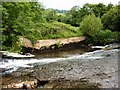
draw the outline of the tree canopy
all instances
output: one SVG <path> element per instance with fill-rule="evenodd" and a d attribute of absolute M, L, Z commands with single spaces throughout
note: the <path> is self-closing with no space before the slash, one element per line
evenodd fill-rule
<path fill-rule="evenodd" d="M 25 36 L 25 33 L 30 32 L 27 30 L 29 30 L 28 28 L 36 22 L 44 22 L 44 9 L 41 4 L 39 4 L 36 2 L 31 2 L 33 3 L 29 2 L 3 2 L 2 6 L 3 8 L 2 12 L 3 16 L 2 21 L 2 34 L 3 48 L 10 48 L 15 45 L 16 41 L 18 40 L 17 37 L 20 36 Z M 5 47 L 6 46 L 8 47 Z"/>
<path fill-rule="evenodd" d="M 119 31 L 120 27 L 120 5 L 116 7 L 115 7 L 107 12 L 107 13 L 104 14 L 102 18 L 102 22 L 104 26 L 104 29 L 109 29 L 113 31 Z"/>
<path fill-rule="evenodd" d="M 79 26 L 80 24 L 79 23 L 81 22 L 85 15 L 88 15 L 94 13 L 96 17 L 100 17 L 101 18 L 106 12 L 112 8 L 113 8 L 113 4 L 109 3 L 111 4 L 105 5 L 103 3 L 95 4 L 91 4 L 87 3 L 82 6 L 84 7 L 75 6 L 70 9 L 72 10 L 67 11 L 65 15 L 67 16 L 63 19 L 65 20 L 60 20 L 64 22 L 64 23 L 71 24 L 73 26 Z"/>

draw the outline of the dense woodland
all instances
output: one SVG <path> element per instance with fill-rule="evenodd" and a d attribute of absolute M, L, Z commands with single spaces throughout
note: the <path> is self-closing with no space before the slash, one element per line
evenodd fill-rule
<path fill-rule="evenodd" d="M 19 52 L 22 48 L 22 44 L 17 40 L 21 37 L 24 37 L 31 40 L 33 44 L 37 40 L 41 39 L 60 38 L 64 38 L 78 36 L 83 36 L 81 35 L 87 36 L 86 43 L 86 44 L 91 43 L 97 45 L 104 45 L 109 43 L 118 42 L 120 41 L 118 37 L 120 35 L 119 31 L 120 27 L 120 13 L 119 15 L 120 10 L 119 5 L 113 6 L 115 5 L 111 4 L 105 5 L 101 3 L 97 4 L 89 4 L 87 3 L 82 6 L 84 7 L 76 6 L 72 7 L 71 10 L 69 10 L 45 9 L 43 5 L 41 3 L 35 2 L 4 2 L 2 3 L 2 7 L 0 10 L 2 10 L 2 50 L 7 50 Z"/>

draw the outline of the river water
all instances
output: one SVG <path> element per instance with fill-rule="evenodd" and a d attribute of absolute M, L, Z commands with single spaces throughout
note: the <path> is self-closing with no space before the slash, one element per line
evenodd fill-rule
<path fill-rule="evenodd" d="M 67 51 L 62 51 L 45 53 L 45 52 L 36 53 L 36 58 L 26 59 L 2 59 L 0 62 L 0 68 L 2 68 L 1 75 L 4 75 L 12 73 L 14 71 L 20 70 L 18 69 L 21 68 L 30 68 L 34 69 L 33 75 L 36 75 L 36 77 L 49 79 L 47 78 L 55 77 L 53 78 L 59 77 L 60 74 L 64 75 L 66 79 L 70 79 L 72 78 L 77 80 L 77 79 L 86 77 L 88 78 L 89 76 L 91 82 L 94 82 L 103 84 L 102 88 L 103 87 L 107 88 L 110 87 L 118 87 L 118 66 L 118 53 L 120 50 L 120 49 L 101 50 L 99 50 L 91 51 L 85 48 L 81 48 L 72 50 L 74 49 L 72 49 Z M 43 78 L 42 75 L 43 73 L 41 72 L 46 72 L 46 75 L 43 75 Z M 55 70 L 60 69 L 59 71 L 55 71 L 53 72 L 54 68 Z M 107 77 L 112 77 L 108 79 L 107 78 Z M 69 68 L 73 68 L 69 70 L 68 70 Z M 62 70 L 61 68 L 62 65 Z M 96 76 L 99 75 L 101 76 Z M 44 67 L 45 65 L 45 69 Z M 35 67 L 36 66 L 38 67 Z M 83 71 L 80 71 L 81 70 Z M 50 76 L 47 76 L 48 75 Z M 40 76 L 42 77 L 39 77 Z"/>
<path fill-rule="evenodd" d="M 38 64 L 39 62 L 39 65 L 48 64 L 52 62 L 56 62 L 58 61 L 75 59 L 86 60 L 94 60 L 102 58 L 106 55 L 112 52 L 118 51 L 118 49 L 114 49 L 110 51 L 98 50 L 91 52 L 87 52 L 87 50 L 85 49 L 79 49 L 72 51 L 68 50 L 70 51 L 55 52 L 48 53 L 42 54 L 36 54 L 36 58 L 26 59 L 2 59 L 0 62 L 0 68 L 6 69 L 3 71 L 3 75 L 4 74 L 10 73 L 17 70 L 18 68 L 23 67 L 34 67 L 35 62 L 36 63 Z"/>
<path fill-rule="evenodd" d="M 74 52 L 73 50 L 61 51 L 57 51 L 43 52 L 35 53 L 36 58 L 35 56 L 35 58 L 25 59 L 10 59 L 2 58 L 2 60 L 0 62 L 0 68 L 1 68 L 3 69 L 0 74 L 1 75 L 12 73 L 12 72 L 17 70 L 17 69 L 21 67 L 26 67 L 24 68 L 29 67 L 34 67 L 34 65 L 32 64 L 39 63 L 39 65 L 47 64 L 52 62 L 56 62 L 58 61 L 68 59 L 73 57 L 70 56 L 78 56 L 82 54 L 83 53 L 87 52 L 88 50 L 85 48 L 81 48 L 79 49 L 74 49 Z"/>

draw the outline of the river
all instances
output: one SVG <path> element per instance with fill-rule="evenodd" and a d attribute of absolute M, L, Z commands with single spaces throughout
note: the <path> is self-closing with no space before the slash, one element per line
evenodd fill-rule
<path fill-rule="evenodd" d="M 55 51 L 39 52 L 35 53 L 36 58 L 35 56 L 35 58 L 27 59 L 9 59 L 3 58 L 0 62 L 0 68 L 3 68 L 4 69 L 3 72 L 0 73 L 0 74 L 4 74 L 2 75 L 7 74 L 12 73 L 12 72 L 17 70 L 18 68 L 23 67 L 34 67 L 33 63 L 34 64 L 39 63 L 39 65 L 47 64 L 53 62 L 55 62 L 67 59 L 71 57 L 71 56 L 75 56 L 79 55 L 78 56 L 82 54 L 83 53 L 87 52 L 88 51 L 85 47 L 85 49 L 79 48 L 81 49 L 74 49 L 74 52 L 73 50 L 61 51 Z"/>
<path fill-rule="evenodd" d="M 101 50 L 99 50 L 91 51 L 85 48 L 79 48 L 75 49 L 70 49 L 66 51 L 49 52 L 45 53 L 45 52 L 36 53 L 36 58 L 26 59 L 2 59 L 0 62 L 0 68 L 4 68 L 4 69 L 1 74 L 1 75 L 14 75 L 11 77 L 23 76 L 29 73 L 31 73 L 29 74 L 36 77 L 40 80 L 55 80 L 61 78 L 67 80 L 71 80 L 86 79 L 93 83 L 99 83 L 101 88 L 117 88 L 118 86 L 118 53 L 120 50 L 120 49 Z M 5 84 L 6 80 L 4 80 L 3 81 L 3 84 Z M 4 76 L 3 76 L 3 80 L 4 79 Z M 17 80 L 19 80 L 18 78 Z"/>

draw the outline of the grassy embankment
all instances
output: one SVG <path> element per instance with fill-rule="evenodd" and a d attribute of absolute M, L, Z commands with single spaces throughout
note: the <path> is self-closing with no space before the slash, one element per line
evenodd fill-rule
<path fill-rule="evenodd" d="M 16 37 L 18 38 L 23 37 L 28 39 L 32 42 L 33 46 L 34 44 L 37 40 L 48 39 L 53 39 L 62 38 L 66 38 L 73 37 L 82 36 L 82 33 L 79 29 L 79 27 L 74 27 L 68 24 L 67 24 L 60 22 L 55 21 L 53 22 L 39 23 L 35 23 L 27 28 L 28 29 L 24 30 L 25 31 L 21 33 L 24 34 Z M 13 43 L 15 43 L 12 47 L 12 48 L 9 49 L 9 48 L 6 50 L 13 52 L 18 52 L 18 53 L 22 51 L 24 45 L 20 42 L 16 43 L 16 42 Z"/>
<path fill-rule="evenodd" d="M 67 24 L 60 22 L 48 22 L 50 23 L 46 23 L 38 24 L 40 23 L 35 24 L 29 28 L 28 32 L 25 33 L 23 37 L 27 37 L 26 38 L 31 40 L 33 43 L 37 40 L 46 39 L 50 39 L 63 38 L 67 38 L 71 37 L 82 36 L 82 33 L 79 29 L 79 27 L 74 27 L 68 24 Z"/>

